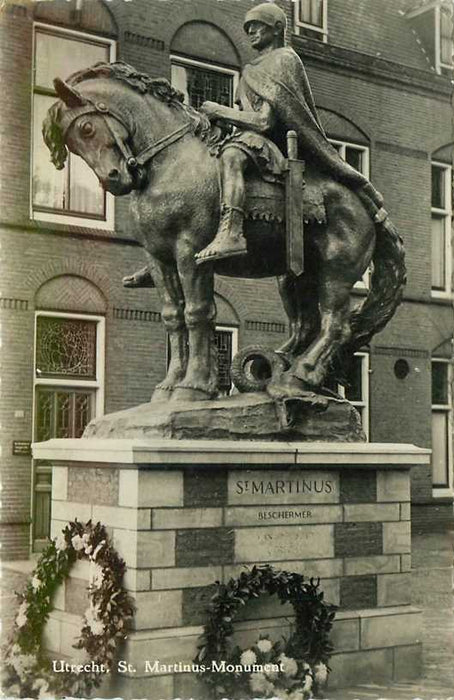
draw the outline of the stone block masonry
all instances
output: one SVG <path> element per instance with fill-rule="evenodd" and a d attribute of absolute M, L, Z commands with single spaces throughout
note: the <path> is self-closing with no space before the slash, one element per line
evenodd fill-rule
<path fill-rule="evenodd" d="M 354 682 L 392 677 L 394 663 L 403 672 L 397 656 L 403 647 L 408 658 L 419 658 L 419 612 L 409 605 L 410 575 L 409 467 L 427 461 L 427 451 L 408 446 L 376 445 L 283 444 L 280 451 L 273 442 L 246 445 L 209 441 L 195 444 L 169 440 L 156 443 L 86 439 L 77 441 L 57 440 L 35 445 L 35 458 L 48 459 L 53 463 L 53 534 L 73 518 L 101 520 L 128 567 L 125 584 L 135 601 L 137 611 L 128 638 L 124 655 L 137 671 L 112 679 L 110 690 L 128 698 L 149 682 L 171 689 L 163 698 L 193 692 L 194 676 L 186 675 L 187 685 L 176 673 L 150 672 L 146 661 L 190 663 L 196 652 L 196 642 L 206 618 L 206 609 L 217 581 L 226 582 L 257 563 L 321 578 L 325 599 L 339 607 L 333 635 L 335 650 L 331 687 L 341 687 L 349 681 L 353 666 L 359 670 Z M 292 622 L 292 606 L 282 606 L 271 596 L 265 595 L 244 607 L 235 624 L 238 643 L 252 644 L 261 632 L 277 639 Z M 51 620 L 54 653 L 70 649 L 75 622 L 85 609 L 89 567 L 78 567 L 67 582 Z M 94 488 L 97 476 L 103 488 Z"/>

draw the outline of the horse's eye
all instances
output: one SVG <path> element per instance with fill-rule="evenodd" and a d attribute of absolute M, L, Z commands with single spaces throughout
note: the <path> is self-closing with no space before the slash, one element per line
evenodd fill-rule
<path fill-rule="evenodd" d="M 81 124 L 80 129 L 83 135 L 84 136 L 88 137 L 93 135 L 95 130 L 92 123 L 88 121 L 86 121 Z"/>

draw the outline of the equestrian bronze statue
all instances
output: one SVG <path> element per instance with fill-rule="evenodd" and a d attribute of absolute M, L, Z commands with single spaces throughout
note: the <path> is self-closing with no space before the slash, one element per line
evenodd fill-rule
<path fill-rule="evenodd" d="M 128 286 L 156 286 L 162 301 L 162 317 L 170 339 L 171 359 L 165 379 L 156 388 L 153 400 L 192 401 L 211 399 L 217 396 L 217 364 L 213 337 L 215 326 L 214 273 L 236 277 L 261 278 L 275 276 L 289 322 L 290 338 L 274 355 L 272 376 L 265 381 L 268 393 L 276 399 L 303 396 L 322 386 L 329 372 L 340 371 L 343 360 L 364 345 L 390 320 L 399 304 L 405 282 L 404 254 L 401 239 L 388 217 L 381 196 L 365 177 L 345 163 L 327 140 L 319 120 L 303 65 L 294 50 L 283 45 L 285 15 L 277 6 L 267 3 L 255 7 L 246 15 L 245 28 L 258 58 L 244 68 L 237 96 L 239 110 L 206 101 L 198 111 L 183 103 L 183 96 L 164 79 L 153 79 L 124 63 L 100 64 L 76 73 L 66 81 L 54 80 L 59 101 L 50 108 L 42 130 L 56 168 L 63 168 L 68 150 L 84 158 L 106 190 L 117 196 L 131 193 L 131 211 L 138 239 L 147 253 L 149 266 L 126 280 Z M 373 269 L 368 294 L 358 307 L 350 309 L 350 291 L 370 265 Z M 294 153 L 287 153 L 287 132 L 295 132 L 304 171 L 299 177 Z M 238 382 L 240 390 L 251 388 L 247 382 Z M 299 180 L 302 191 L 294 191 Z"/>

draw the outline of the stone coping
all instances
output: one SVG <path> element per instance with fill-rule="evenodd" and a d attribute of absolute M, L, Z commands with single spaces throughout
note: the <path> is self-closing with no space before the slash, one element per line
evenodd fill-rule
<path fill-rule="evenodd" d="M 114 465 L 158 468 L 163 465 L 178 465 L 190 467 L 203 464 L 214 466 L 232 464 L 252 466 L 256 464 L 262 467 L 267 463 L 271 465 L 297 465 L 302 468 L 306 465 L 319 465 L 330 466 L 353 465 L 360 467 L 379 466 L 383 468 L 408 468 L 416 465 L 429 464 L 431 450 L 408 444 L 386 443 L 270 442 L 262 441 L 192 440 L 159 439 L 147 441 L 140 439 L 107 439 L 91 438 L 69 439 L 58 438 L 32 445 L 33 459 L 48 460 L 55 462 L 95 462 L 97 467 Z"/>
<path fill-rule="evenodd" d="M 411 615 L 422 615 L 422 610 L 409 604 L 389 607 L 338 611 L 336 613 L 335 622 L 350 620 L 389 617 L 406 614 Z M 135 630 L 128 630 L 128 639 L 136 641 L 154 639 L 178 638 L 200 636 L 204 629 L 202 625 L 195 626 L 169 627 L 155 629 Z M 235 632 L 253 629 L 279 627 L 291 624 L 294 620 L 293 614 L 280 617 L 234 621 Z M 81 616 L 54 608 L 49 615 L 54 619 L 72 625 L 80 625 Z"/>

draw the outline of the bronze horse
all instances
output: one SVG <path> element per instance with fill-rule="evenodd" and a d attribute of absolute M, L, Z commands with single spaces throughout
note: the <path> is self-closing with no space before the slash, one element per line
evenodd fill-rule
<path fill-rule="evenodd" d="M 210 124 L 205 116 L 182 103 L 182 97 L 165 79 L 152 79 L 123 63 L 97 65 L 73 75 L 66 83 L 57 78 L 54 84 L 60 100 L 50 108 L 42 130 L 56 168 L 63 168 L 68 149 L 85 160 L 106 190 L 118 196 L 132 193 L 131 209 L 139 240 L 148 255 L 150 268 L 162 302 L 162 317 L 170 339 L 171 359 L 165 379 L 156 388 L 153 398 L 192 401 L 214 398 L 217 392 L 217 369 L 213 335 L 216 314 L 213 283 L 214 273 L 240 277 L 277 277 L 284 307 L 289 319 L 290 338 L 280 350 L 288 360 L 288 369 L 282 372 L 282 378 L 295 370 L 306 389 L 320 386 L 343 352 L 352 354 L 388 322 L 399 303 L 405 279 L 404 255 L 401 240 L 390 221 L 375 225 L 356 194 L 343 185 L 323 177 L 316 172 L 305 172 L 308 180 L 317 184 L 326 213 L 326 223 L 308 223 L 305 227 L 305 272 L 297 278 L 286 268 L 285 225 L 279 213 L 283 198 L 283 186 L 267 184 L 273 191 L 264 199 L 259 174 L 252 172 L 248 181 L 248 217 L 245 228 L 248 256 L 197 266 L 194 256 L 215 236 L 220 214 L 220 198 L 216 151 L 221 129 Z M 366 299 L 356 309 L 350 310 L 350 291 L 372 261 L 373 267 L 371 286 Z M 272 396 L 286 395 L 285 383 L 273 376 L 267 389 Z M 265 200 L 272 211 L 262 211 Z"/>

